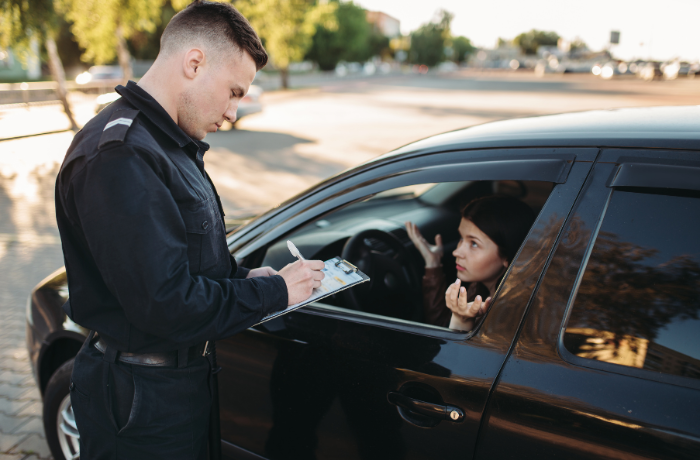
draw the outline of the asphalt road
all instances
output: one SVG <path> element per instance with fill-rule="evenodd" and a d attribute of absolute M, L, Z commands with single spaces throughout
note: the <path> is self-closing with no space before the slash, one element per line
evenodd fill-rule
<path fill-rule="evenodd" d="M 264 94 L 265 112 L 241 120 L 237 129 L 213 134 L 206 139 L 212 147 L 204 162 L 218 189 L 229 217 L 242 216 L 262 211 L 298 193 L 322 179 L 405 144 L 430 135 L 495 120 L 561 112 L 639 106 L 700 105 L 700 79 L 649 83 L 630 79 L 605 81 L 585 75 L 535 77 L 531 74 L 466 72 L 440 75 L 401 75 L 337 80 L 326 78 L 292 78 L 296 90 Z M 53 205 L 54 182 L 61 160 L 72 139 L 72 132 L 63 132 L 0 142 L 0 339 L 0 459 L 48 458 L 41 421 L 41 401 L 33 382 L 24 347 L 24 309 L 27 296 L 33 286 L 63 264 Z M 68 128 L 58 105 L 0 110 L 0 139 Z M 77 95 L 73 97 L 78 120 L 83 124 L 92 114 L 93 98 Z"/>

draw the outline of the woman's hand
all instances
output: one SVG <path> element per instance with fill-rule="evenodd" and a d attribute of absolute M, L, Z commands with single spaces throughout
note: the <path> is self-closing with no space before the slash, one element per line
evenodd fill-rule
<path fill-rule="evenodd" d="M 471 330 L 474 326 L 474 319 L 485 314 L 491 302 L 491 296 L 484 301 L 478 295 L 473 302 L 467 302 L 467 292 L 465 287 L 461 286 L 461 280 L 457 279 L 454 283 L 449 286 L 445 294 L 447 307 L 453 312 L 450 328 L 464 330 Z"/>
<path fill-rule="evenodd" d="M 410 222 L 405 222 L 406 229 L 409 237 L 424 259 L 426 264 L 426 268 L 435 268 L 440 266 L 444 251 L 441 236 L 439 234 L 435 236 L 435 244 L 431 245 L 421 234 L 417 226 L 414 223 Z"/>

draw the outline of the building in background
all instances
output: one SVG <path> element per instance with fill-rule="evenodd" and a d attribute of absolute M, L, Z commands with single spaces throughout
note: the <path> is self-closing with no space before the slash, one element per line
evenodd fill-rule
<path fill-rule="evenodd" d="M 400 36 L 400 21 L 397 19 L 385 13 L 378 11 L 366 11 L 367 22 L 371 24 L 387 37 L 392 38 Z"/>

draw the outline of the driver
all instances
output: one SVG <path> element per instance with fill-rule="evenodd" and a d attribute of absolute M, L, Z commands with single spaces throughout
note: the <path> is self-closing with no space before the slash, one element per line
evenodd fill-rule
<path fill-rule="evenodd" d="M 472 200 L 462 211 L 462 217 L 459 227 L 460 240 L 452 255 L 456 258 L 457 280 L 448 287 L 442 267 L 443 247 L 441 235 L 435 235 L 435 244 L 430 244 L 421 234 L 417 226 L 411 222 L 405 222 L 408 235 L 425 260 L 425 273 L 422 284 L 425 321 L 430 324 L 461 330 L 473 330 L 476 319 L 484 315 L 490 305 L 491 297 L 535 220 L 535 214 L 529 206 L 515 198 L 504 196 L 489 196 Z"/>

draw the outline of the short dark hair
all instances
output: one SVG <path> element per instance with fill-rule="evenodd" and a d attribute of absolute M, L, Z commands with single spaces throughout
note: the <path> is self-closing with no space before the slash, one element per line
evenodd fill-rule
<path fill-rule="evenodd" d="M 471 201 L 462 211 L 462 217 L 470 221 L 492 240 L 499 247 L 499 256 L 507 260 L 510 265 L 536 218 L 534 211 L 525 203 L 509 196 L 486 196 Z"/>
<path fill-rule="evenodd" d="M 245 51 L 253 58 L 257 71 L 264 67 L 268 60 L 268 56 L 257 34 L 248 21 L 241 13 L 230 4 L 195 0 L 171 19 L 161 37 L 161 53 L 168 54 L 184 46 L 191 45 L 199 40 L 216 49 L 224 50 L 226 40 L 222 40 L 222 36 L 240 52 Z"/>

